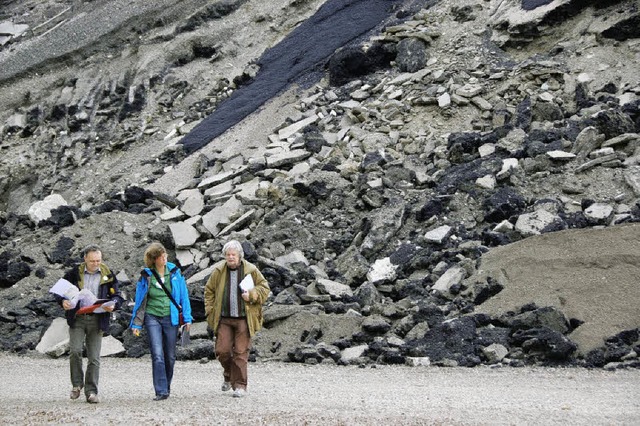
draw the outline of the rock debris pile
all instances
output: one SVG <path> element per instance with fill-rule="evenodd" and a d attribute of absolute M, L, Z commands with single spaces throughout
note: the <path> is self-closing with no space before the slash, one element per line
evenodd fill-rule
<path fill-rule="evenodd" d="M 294 111 L 270 129 L 258 129 L 255 142 L 234 150 L 222 145 L 194 155 L 196 170 L 173 191 L 162 191 L 162 179 L 179 169 L 184 158 L 179 139 L 234 91 L 250 88 L 252 66 L 245 67 L 242 77 L 216 80 L 208 95 L 196 100 L 194 83 L 155 76 L 135 86 L 125 72 L 121 81 L 83 87 L 68 79 L 53 99 L 43 100 L 7 117 L 2 132 L 5 146 L 28 159 L 16 168 L 21 175 L 4 176 L 5 207 L 1 222 L 0 281 L 8 303 L 0 311 L 0 343 L 4 350 L 33 350 L 60 311 L 46 294 L 46 289 L 92 237 L 86 231 L 97 227 L 95 238 L 121 252 L 111 256 L 126 290 L 132 293 L 144 246 L 153 239 L 165 243 L 187 276 L 196 321 L 193 344 L 179 351 L 182 359 L 213 358 L 213 350 L 204 321 L 203 287 L 224 242 L 231 238 L 242 240 L 247 259 L 257 264 L 271 284 L 273 296 L 265 308 L 265 328 L 256 339 L 252 358 L 306 363 L 443 365 L 450 366 L 552 364 L 621 367 L 638 367 L 639 321 L 602 338 L 598 348 L 581 348 L 571 337 L 585 319 L 567 315 L 560 306 L 526 303 L 498 314 L 483 313 L 477 308 L 504 290 L 508 280 L 499 274 L 482 275 L 482 256 L 494 248 L 561 231 L 624 226 L 637 236 L 640 211 L 640 84 L 633 72 L 640 58 L 634 1 L 614 1 L 598 7 L 565 0 L 524 12 L 517 1 L 430 2 L 361 44 L 343 47 L 328 61 L 324 78 L 297 98 Z M 93 158 L 135 151 L 145 138 L 162 138 L 166 147 L 144 156 L 127 177 L 98 170 L 89 183 L 85 165 Z M 147 346 L 126 332 L 130 310 L 118 312 L 110 333 L 119 355 L 142 356 Z M 139 119 L 163 113 L 173 118 L 164 137 L 159 126 L 140 126 Z M 203 56 L 217 58 L 218 48 L 195 49 L 182 66 Z M 48 157 L 42 174 L 32 172 L 34 144 L 39 158 Z M 40 198 L 25 209 L 19 198 L 27 189 Z M 640 268 L 640 252 L 629 253 L 626 262 Z M 86 193 L 98 180 L 108 190 Z M 101 130 L 113 128 L 118 137 L 105 137 Z"/>

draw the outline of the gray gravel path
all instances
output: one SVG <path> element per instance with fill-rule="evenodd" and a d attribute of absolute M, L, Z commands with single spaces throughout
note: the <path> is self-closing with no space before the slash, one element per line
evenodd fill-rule
<path fill-rule="evenodd" d="M 312 425 L 413 425 L 436 424 L 456 425 L 573 424 L 640 425 L 640 370 L 609 371 L 577 369 L 513 368 L 452 368 L 384 366 L 362 368 L 327 365 L 310 366 L 280 363 L 251 363 L 249 374 L 249 396 L 237 400 L 220 391 L 221 370 L 217 362 L 177 362 L 171 399 L 160 402 L 152 401 L 151 367 L 149 358 L 137 359 L 102 358 L 101 404 L 89 405 L 82 399 L 69 401 L 68 360 L 0 355 L 0 424 L 135 424 Z"/>

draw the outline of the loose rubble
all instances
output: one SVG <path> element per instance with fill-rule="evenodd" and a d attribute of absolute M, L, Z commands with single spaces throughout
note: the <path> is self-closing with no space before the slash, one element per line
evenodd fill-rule
<path fill-rule="evenodd" d="M 274 293 L 265 310 L 265 329 L 258 337 L 251 357 L 301 363 L 442 365 L 471 367 L 481 364 L 521 366 L 530 364 L 639 367 L 639 321 L 605 339 L 602 346 L 583 354 L 569 335 L 581 326 L 580 318 L 568 318 L 560 308 L 529 303 L 499 315 L 481 314 L 475 309 L 505 288 L 496 276 L 480 277 L 482 255 L 494 248 L 556 231 L 625 226 L 637 234 L 640 206 L 640 84 L 612 63 L 621 72 L 599 73 L 600 63 L 585 69 L 575 64 L 593 48 L 623 50 L 638 57 L 638 34 L 616 8 L 632 11 L 630 0 L 594 10 L 566 1 L 524 12 L 515 0 L 449 7 L 445 1 L 418 11 L 402 23 L 388 27 L 362 45 L 338 51 L 327 65 L 326 76 L 296 101 L 296 113 L 255 137 L 265 139 L 253 149 L 233 152 L 221 148 L 209 155 L 199 154 L 198 171 L 173 194 L 154 188 L 157 178 L 178 168 L 185 155 L 180 148 L 180 138 L 239 86 L 221 79 L 209 96 L 178 107 L 173 100 L 191 97 L 191 83 L 153 78 L 143 85 L 131 85 L 127 78 L 82 88 L 80 80 L 64 82 L 53 97 L 25 107 L 6 118 L 2 127 L 3 147 L 29 159 L 16 166 L 1 163 L 12 174 L 2 177 L 5 210 L 1 216 L 0 283 L 12 304 L 0 310 L 0 348 L 17 352 L 36 349 L 55 357 L 64 354 L 64 331 L 51 322 L 62 314 L 46 294 L 46 286 L 79 254 L 83 221 L 109 214 L 118 228 L 100 230 L 100 239 L 121 241 L 131 255 L 119 254 L 125 288 L 132 292 L 140 257 L 133 255 L 150 238 L 169 246 L 188 279 L 196 325 L 192 346 L 179 349 L 181 359 L 213 358 L 213 349 L 204 323 L 203 286 L 225 240 L 241 239 L 248 259 L 260 266 Z M 165 141 L 165 148 L 143 160 L 137 182 L 117 191 L 122 175 L 96 172 L 91 181 L 103 180 L 111 192 L 85 194 L 87 174 L 73 176 L 92 157 L 124 154 L 149 136 Z M 118 312 L 110 333 L 116 342 L 113 355 L 137 357 L 146 353 L 146 344 L 125 332 L 131 308 Z M 555 33 L 585 13 L 595 20 L 582 39 L 568 41 Z M 149 111 L 152 98 L 173 121 L 170 131 L 138 123 Z M 40 199 L 25 208 L 18 198 L 27 190 Z M 521 51 L 538 43 L 540 56 L 523 58 Z M 50 346 L 38 349 L 47 333 L 57 333 Z M 47 242 L 45 265 L 34 247 Z M 567 22 L 554 22 L 552 17 L 565 7 Z M 629 253 L 629 262 L 640 269 L 640 253 Z M 38 294 L 16 290 L 38 282 Z M 42 166 L 34 183 L 33 162 Z M 392 54 L 393 60 L 379 68 L 380 60 Z M 112 138 L 104 132 L 118 128 Z"/>

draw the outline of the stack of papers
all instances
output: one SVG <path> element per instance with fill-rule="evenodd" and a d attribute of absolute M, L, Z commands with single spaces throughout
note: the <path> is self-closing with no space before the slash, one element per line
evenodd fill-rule
<path fill-rule="evenodd" d="M 115 306 L 115 301 L 111 301 L 108 299 L 98 299 L 93 293 L 86 289 L 80 290 L 70 282 L 62 278 L 56 282 L 49 292 L 69 300 L 73 308 L 79 306 L 80 308 L 76 314 L 99 313 L 107 312 L 104 307 Z"/>

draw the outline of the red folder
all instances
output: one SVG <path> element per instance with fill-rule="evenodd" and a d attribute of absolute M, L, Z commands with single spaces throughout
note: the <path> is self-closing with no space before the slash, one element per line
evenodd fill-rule
<path fill-rule="evenodd" d="M 79 309 L 76 313 L 77 315 L 88 314 L 93 313 L 97 308 L 101 307 L 104 303 L 109 301 L 109 299 L 99 299 L 95 301 L 93 305 L 83 307 Z"/>

